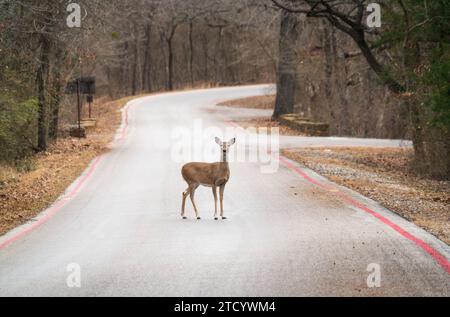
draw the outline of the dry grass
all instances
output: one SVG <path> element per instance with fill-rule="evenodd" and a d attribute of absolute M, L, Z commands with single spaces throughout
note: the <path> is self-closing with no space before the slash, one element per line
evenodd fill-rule
<path fill-rule="evenodd" d="M 337 183 L 350 188 L 378 202 L 382 205 L 430 232 L 448 244 L 450 243 L 450 181 L 439 181 L 421 178 L 410 171 L 409 165 L 413 154 L 410 149 L 395 149 L 389 148 L 383 149 L 361 148 L 320 148 L 318 149 L 304 149 L 284 151 L 286 156 L 297 161 L 323 175 Z"/>
<path fill-rule="evenodd" d="M 20 172 L 10 167 L 4 166 L 0 168 L 0 235 L 19 225 L 31 219 L 57 199 L 72 182 L 84 171 L 91 160 L 106 150 L 106 146 L 110 143 L 121 121 L 120 108 L 128 101 L 133 98 L 126 98 L 115 101 L 97 103 L 94 107 L 94 115 L 98 120 L 96 127 L 89 130 L 87 139 L 64 138 L 60 139 L 49 147 L 48 151 L 38 154 L 34 160 L 35 168 L 29 172 Z"/>
<path fill-rule="evenodd" d="M 224 106 L 244 108 L 263 109 L 273 109 L 275 104 L 275 95 L 264 95 L 266 96 L 261 96 L 251 97 L 226 101 L 217 105 L 221 106 Z"/>

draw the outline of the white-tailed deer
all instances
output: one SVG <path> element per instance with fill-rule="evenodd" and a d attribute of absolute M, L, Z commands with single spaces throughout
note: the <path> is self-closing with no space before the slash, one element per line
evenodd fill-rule
<path fill-rule="evenodd" d="M 225 186 L 229 180 L 230 174 L 228 159 L 229 147 L 237 141 L 234 137 L 230 142 L 223 142 L 218 138 L 216 137 L 215 141 L 221 148 L 221 161 L 216 163 L 189 163 L 183 166 L 182 171 L 182 175 L 189 187 L 182 193 L 182 209 L 181 216 L 186 220 L 185 211 L 185 207 L 186 199 L 189 195 L 197 218 L 200 220 L 199 213 L 194 201 L 195 190 L 201 185 L 207 187 L 211 187 L 213 192 L 215 204 L 215 213 L 214 218 L 218 221 L 217 198 L 217 189 L 219 186 L 220 198 L 220 215 L 223 219 L 227 219 L 224 217 L 223 204 L 223 197 Z"/>

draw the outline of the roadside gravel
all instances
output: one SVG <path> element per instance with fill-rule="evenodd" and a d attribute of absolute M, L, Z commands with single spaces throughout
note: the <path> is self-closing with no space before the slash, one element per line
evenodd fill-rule
<path fill-rule="evenodd" d="M 284 150 L 284 155 L 302 164 L 337 183 L 350 188 L 378 202 L 385 207 L 420 226 L 448 244 L 450 243 L 450 182 L 434 180 L 421 177 L 413 173 L 408 165 L 413 154 L 411 149 L 404 149 L 384 148 L 380 149 L 366 148 L 315 148 L 311 149 Z"/>

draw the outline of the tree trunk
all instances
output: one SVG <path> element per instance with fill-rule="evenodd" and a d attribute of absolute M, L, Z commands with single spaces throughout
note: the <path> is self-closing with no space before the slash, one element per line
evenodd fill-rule
<path fill-rule="evenodd" d="M 125 54 L 124 58 L 121 61 L 121 70 L 120 74 L 124 77 L 121 78 L 126 78 L 126 83 L 124 82 L 120 84 L 121 86 L 121 91 L 122 91 L 121 95 L 127 95 L 129 94 L 130 82 L 130 62 L 129 57 L 130 55 L 129 42 L 128 40 L 124 42 L 123 47 Z"/>
<path fill-rule="evenodd" d="M 145 38 L 146 38 L 145 45 L 144 54 L 143 73 L 142 80 L 143 86 L 143 90 L 147 92 L 151 92 L 152 90 L 151 75 L 150 71 L 151 59 L 151 25 L 149 22 L 146 27 L 146 31 Z"/>
<path fill-rule="evenodd" d="M 193 66 L 194 56 L 193 37 L 193 21 L 190 21 L 189 28 L 189 49 L 190 53 L 189 58 L 189 70 L 191 86 L 192 88 L 194 85 L 194 81 Z"/>
<path fill-rule="evenodd" d="M 54 140 L 58 138 L 59 114 L 59 110 L 61 98 L 62 89 L 61 80 L 61 69 L 63 62 L 63 51 L 59 46 L 56 50 L 54 58 L 55 58 L 55 62 L 52 71 L 52 77 L 51 98 L 50 103 L 51 117 L 49 130 L 49 134 L 50 138 Z"/>
<path fill-rule="evenodd" d="M 294 107 L 297 78 L 297 57 L 296 46 L 299 36 L 299 19 L 297 14 L 282 10 L 281 15 L 281 22 L 279 40 L 279 57 L 277 75 L 277 91 L 275 107 L 273 117 L 274 119 L 278 119 L 281 115 L 291 113 L 294 111 Z"/>
<path fill-rule="evenodd" d="M 221 84 L 219 85 L 223 85 L 224 81 L 224 77 L 225 67 L 223 66 L 224 60 L 220 58 L 223 51 L 222 47 L 223 47 L 222 41 L 223 31 L 223 27 L 219 27 L 218 30 L 218 42 L 217 46 L 218 50 L 216 50 L 214 57 L 215 65 L 216 63 L 215 72 L 215 82 Z"/>
<path fill-rule="evenodd" d="M 45 151 L 48 146 L 48 106 L 46 102 L 46 83 L 45 83 L 48 73 L 49 56 L 50 48 L 50 42 L 46 35 L 42 34 L 40 37 L 40 50 L 41 48 L 39 66 L 37 72 L 36 80 L 38 99 L 38 107 L 39 111 L 38 116 L 38 147 L 37 147 L 39 151 Z"/>
<path fill-rule="evenodd" d="M 136 95 L 136 94 L 138 90 L 138 75 L 137 77 L 138 70 L 139 56 L 139 52 L 138 45 L 139 47 L 138 36 L 138 31 L 136 25 L 134 25 L 134 33 L 135 37 L 133 45 L 133 52 L 132 73 L 132 95 Z"/>
<path fill-rule="evenodd" d="M 173 64 L 174 56 L 172 42 L 172 38 L 170 38 L 167 40 L 168 50 L 168 78 L 167 89 L 170 91 L 174 90 L 173 89 L 173 77 L 174 73 Z"/>
<path fill-rule="evenodd" d="M 202 50 L 204 54 L 203 57 L 203 79 L 205 83 L 207 83 L 211 80 L 209 80 L 208 63 L 209 56 L 208 47 L 208 39 L 206 34 L 204 32 L 202 39 Z"/>
<path fill-rule="evenodd" d="M 160 37 L 160 42 L 159 40 L 162 59 L 164 64 L 163 67 L 163 71 L 164 79 L 162 85 L 167 91 L 168 87 L 168 59 L 166 51 L 166 40 L 163 33 L 161 31 L 159 35 Z"/>

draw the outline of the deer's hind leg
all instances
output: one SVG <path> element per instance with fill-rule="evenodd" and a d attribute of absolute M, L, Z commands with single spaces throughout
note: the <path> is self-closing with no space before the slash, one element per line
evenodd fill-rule
<path fill-rule="evenodd" d="M 196 215 L 197 219 L 200 220 L 200 217 L 194 200 L 195 192 L 199 185 L 197 184 L 191 184 L 188 189 L 190 198 Z"/>
<path fill-rule="evenodd" d="M 223 220 L 227 219 L 224 215 L 223 205 L 223 201 L 225 186 L 225 184 L 224 184 L 220 186 L 220 208 L 221 212 L 220 214 Z"/>

